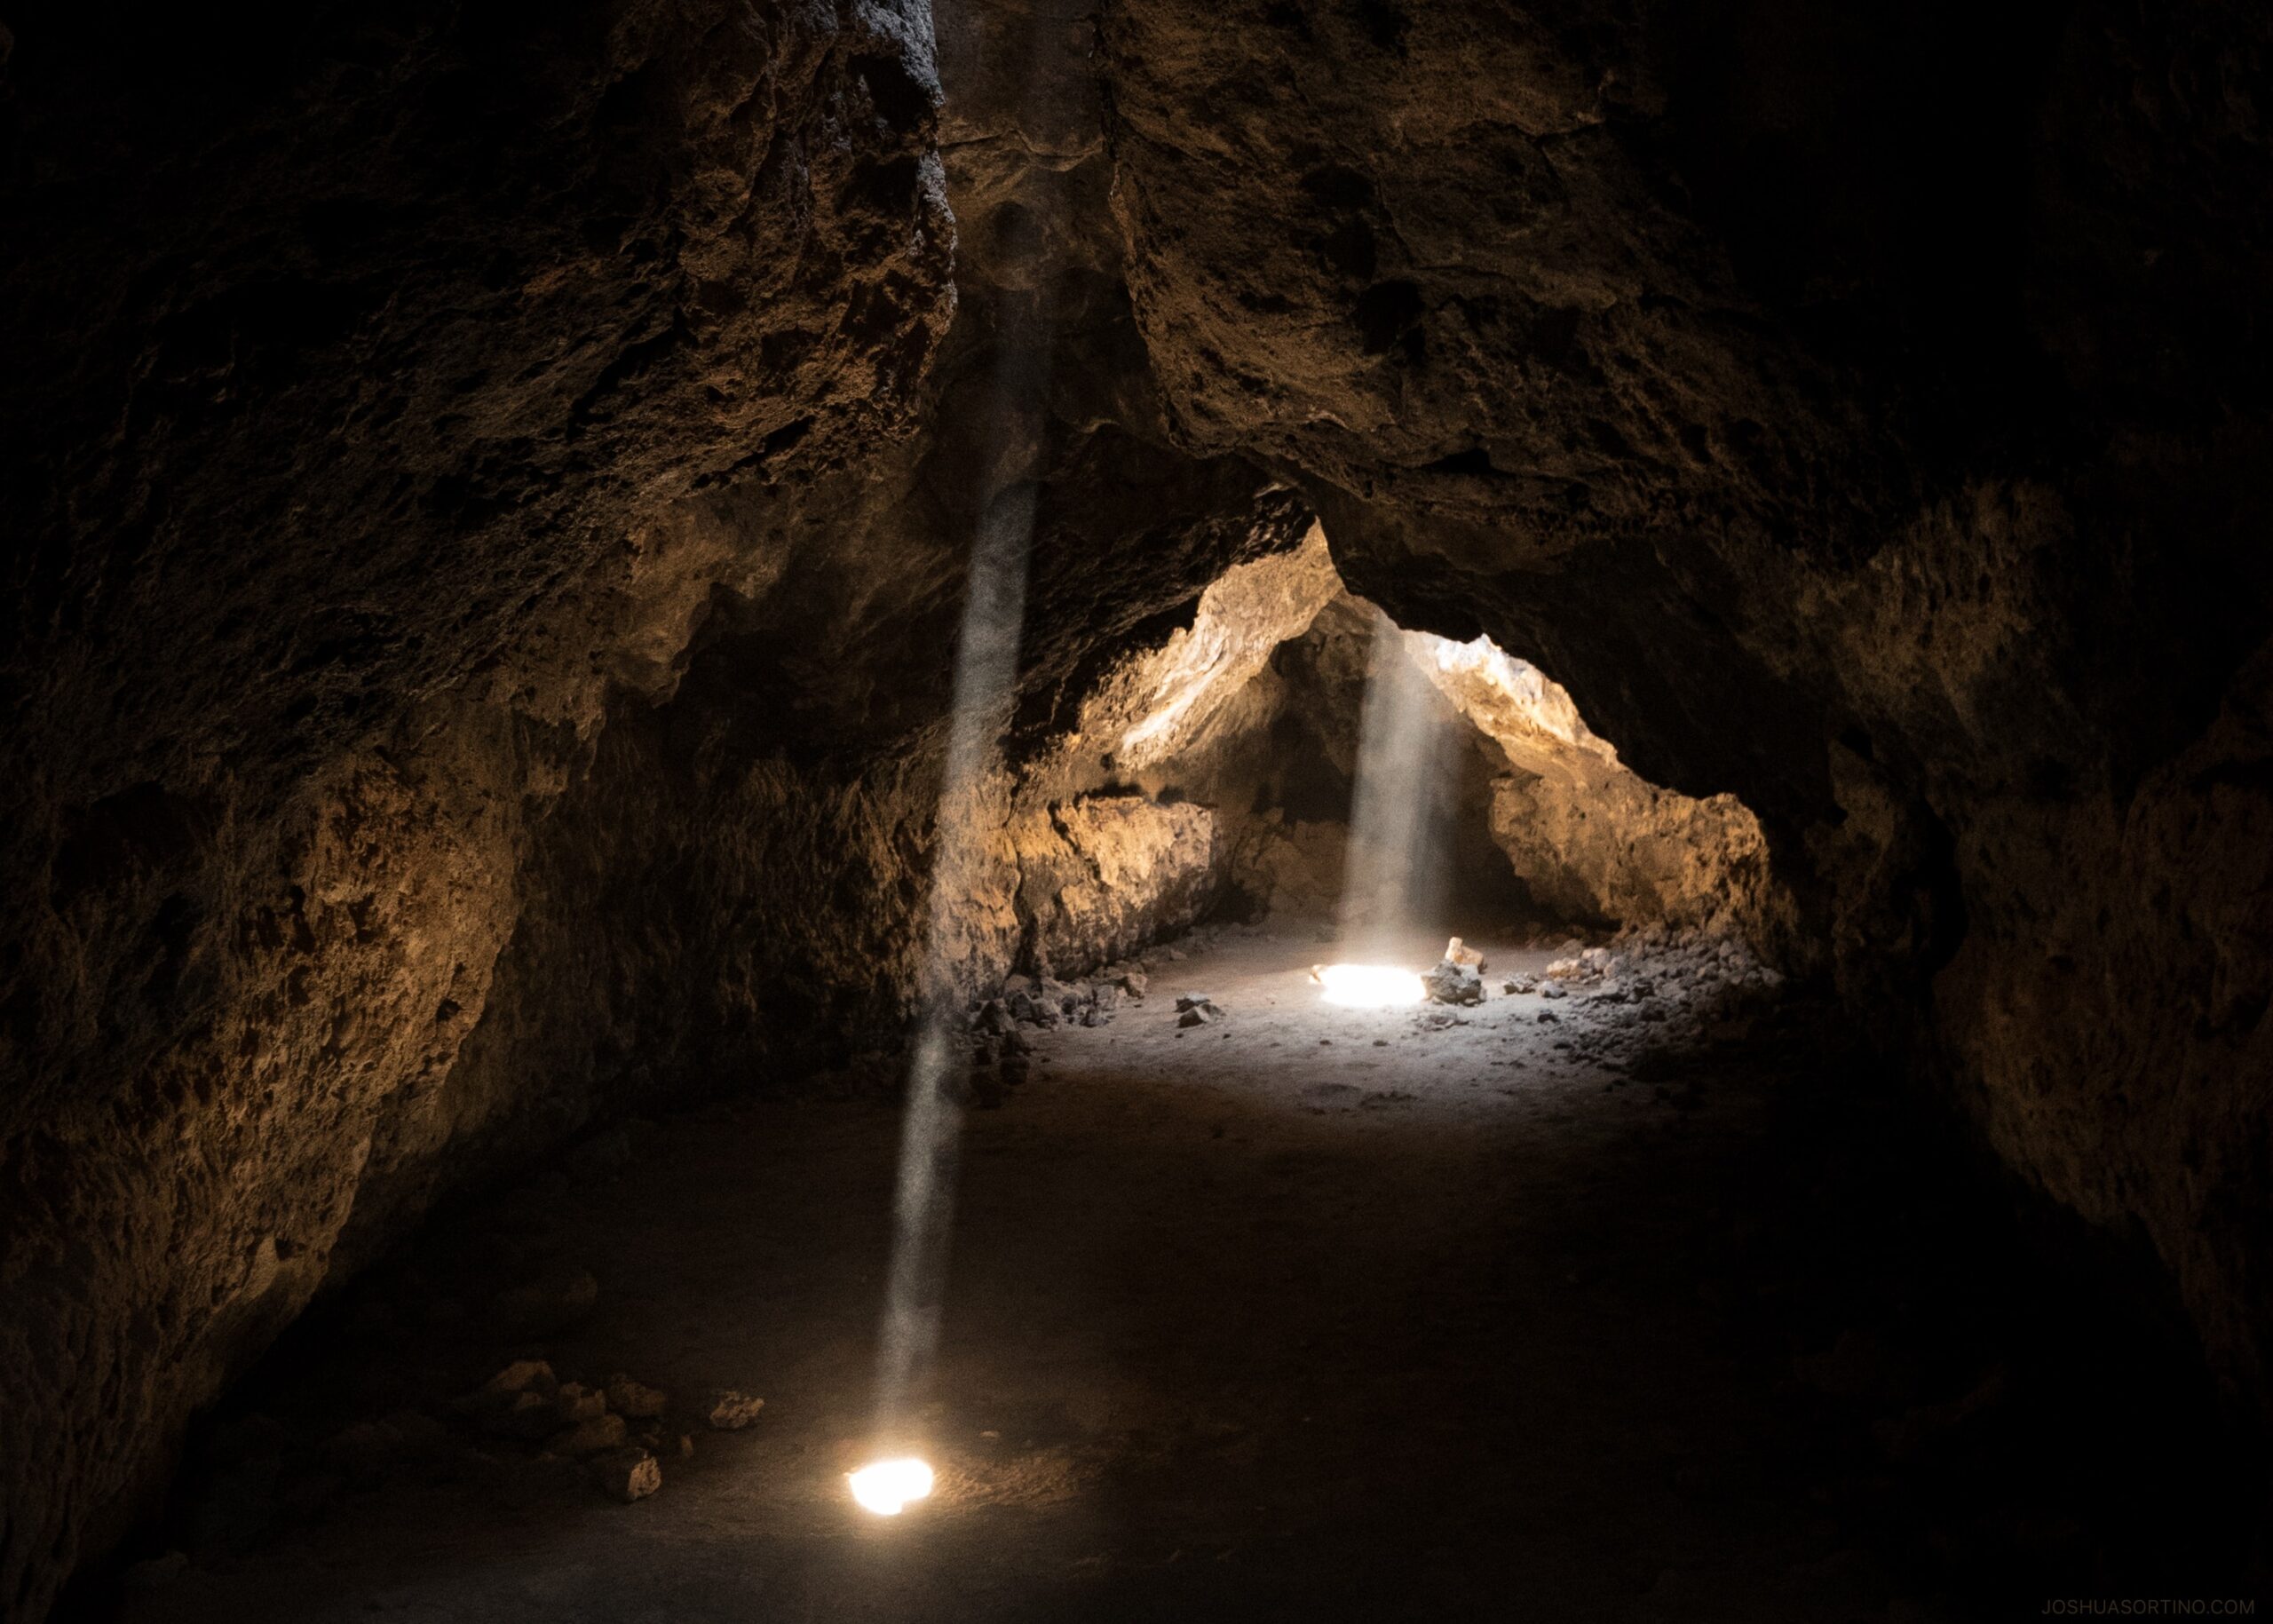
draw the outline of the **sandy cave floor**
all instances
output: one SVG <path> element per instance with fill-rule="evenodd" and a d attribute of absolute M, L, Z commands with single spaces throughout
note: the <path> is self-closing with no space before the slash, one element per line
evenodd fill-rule
<path fill-rule="evenodd" d="M 112 1602 L 125 1620 L 887 1620 L 1231 1619 L 1875 1620 L 2033 1616 L 2052 1595 L 2245 1594 L 2258 1490 L 2172 1351 L 2024 1254 L 2000 1199 L 1838 1052 L 1830 1024 L 1802 1001 L 1644 1025 L 1634 1007 L 1500 994 L 1502 978 L 1553 955 L 1494 947 L 1480 1009 L 1361 1011 L 1321 1007 L 1303 972 L 1322 951 L 1306 931 L 1232 931 L 1180 961 L 1154 955 L 1150 996 L 1103 1027 L 1039 1034 L 1031 1079 L 1002 1107 L 968 1114 L 953 1280 L 929 1426 L 940 1493 L 891 1522 L 853 1509 L 841 1475 L 863 1456 L 899 1119 L 879 1089 L 858 1097 L 725 1106 L 603 1136 L 550 1175 L 446 1221 L 290 1341 L 202 1433 L 170 1521 Z M 473 1430 L 448 1401 L 524 1354 L 587 1382 L 622 1370 L 675 1395 L 659 1493 L 612 1504 L 574 1465 Z M 598 1306 L 570 1332 L 515 1335 L 496 1323 L 500 1293 L 569 1264 L 600 1281 Z M 693 1399 L 723 1385 L 767 1399 L 756 1425 L 727 1434 L 689 1416 Z M 1173 994 L 1211 994 L 1224 1022 L 1180 1030 Z"/>

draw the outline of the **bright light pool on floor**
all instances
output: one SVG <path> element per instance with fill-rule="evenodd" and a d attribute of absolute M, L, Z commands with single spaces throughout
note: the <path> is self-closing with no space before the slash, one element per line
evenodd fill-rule
<path fill-rule="evenodd" d="M 880 1516 L 898 1516 L 907 1504 L 929 1497 L 934 1486 L 934 1471 L 926 1462 L 912 1456 L 880 1461 L 849 1474 L 849 1481 L 855 1501 L 867 1510 Z"/>
<path fill-rule="evenodd" d="M 1347 1007 L 1388 1007 L 1414 1004 L 1424 1001 L 1425 986 L 1418 973 L 1387 966 L 1340 963 L 1319 967 L 1314 974 L 1323 987 L 1322 1002 Z"/>

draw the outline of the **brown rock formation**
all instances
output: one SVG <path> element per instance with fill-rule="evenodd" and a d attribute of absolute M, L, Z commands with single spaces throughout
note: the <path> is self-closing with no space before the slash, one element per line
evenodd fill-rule
<path fill-rule="evenodd" d="M 2261 826 L 2269 580 L 2261 546 L 2269 416 L 2264 305 L 2273 154 L 2245 81 L 2269 45 L 2261 12 L 2212 3 L 2158 13 L 2095 3 L 2058 14 L 1865 6 L 1829 18 L 1767 0 L 1730 13 L 1670 4 L 1557 12 L 1404 3 L 1341 9 L 1135 0 L 1105 16 L 1116 187 L 1138 319 L 1185 444 L 1300 471 L 1350 584 L 1411 626 L 1495 641 L 1552 673 L 1635 768 L 1690 794 L 1737 793 L 1761 818 L 1812 947 L 1889 1040 L 1925 1057 L 2026 1179 L 2099 1223 L 2145 1235 L 2228 1373 L 2261 1388 L 2273 1320 L 2259 1277 L 2269 1214 L 2268 965 L 2241 920 L 2273 905 L 2248 846 Z"/>
<path fill-rule="evenodd" d="M 923 12 L 851 0 L 836 8 L 597 4 L 506 27 L 412 4 L 281 27 L 273 19 L 44 17 L 24 26 L 5 68 L 7 525 L 4 962 L 0 964 L 0 1380 L 15 1418 L 0 1477 L 0 1611 L 36 1617 L 71 1563 L 131 1514 L 185 1416 L 306 1303 L 364 1195 L 447 1138 L 478 1135 L 504 1102 L 466 1088 L 457 1063 L 538 877 L 523 869 L 541 822 L 587 752 L 608 681 L 653 666 L 732 560 L 631 535 L 672 502 L 735 475 L 793 480 L 899 425 L 952 306 L 949 221 L 931 137 L 938 95 Z"/>
<path fill-rule="evenodd" d="M 1588 727 L 1561 685 L 1483 639 L 1455 645 L 1422 635 L 1411 653 L 1465 718 L 1495 745 L 1507 770 L 1493 779 L 1488 827 L 1530 895 L 1558 919 L 1630 927 L 1660 923 L 1675 929 L 1732 928 L 1764 944 L 1787 929 L 1788 899 L 1770 876 L 1768 848 L 1756 818 L 1731 795 L 1697 799 L 1651 784 L 1620 763 L 1615 749 Z"/>
<path fill-rule="evenodd" d="M 0 658 L 0 1390 L 28 1426 L 0 1454 L 0 1610 L 33 1618 L 158 1481 L 180 1425 L 313 1298 L 455 1190 L 653 1097 L 780 1083 L 899 1032 L 933 852 L 946 677 L 973 533 L 1005 503 L 1035 512 L 1018 712 L 958 925 L 965 983 L 1116 955 L 1232 898 L 1316 911 L 1333 900 L 1372 603 L 1410 630 L 1493 642 L 1516 662 L 1437 669 L 1481 732 L 1457 793 L 1535 902 L 1573 920 L 1730 921 L 1840 987 L 1873 1027 L 1950 1092 L 2020 1176 L 2161 1260 L 2222 1372 L 2260 1395 L 2273 1341 L 2268 667 L 2273 152 L 2261 120 L 2269 22 L 2229 0 L 2165 8 L 1591 4 L 1545 14 L 1446 0 L 1118 0 L 1097 15 L 983 4 L 919 4 L 591 1 L 528 20 L 387 1 L 313 18 L 46 16 L 0 32 L 2 519 L 13 538 Z"/>

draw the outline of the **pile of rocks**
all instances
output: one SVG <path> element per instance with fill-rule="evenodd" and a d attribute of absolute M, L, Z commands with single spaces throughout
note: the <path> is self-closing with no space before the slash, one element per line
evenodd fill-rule
<path fill-rule="evenodd" d="M 1187 1028 L 1214 1023 L 1223 1018 L 1223 1012 L 1206 994 L 1188 993 L 1178 996 L 1176 1002 L 1178 1028 Z"/>
<path fill-rule="evenodd" d="M 1503 981 L 1502 990 L 1509 995 L 1535 994 L 1551 1000 L 1568 996 L 1567 989 L 1560 979 L 1526 972 L 1518 972 Z"/>
<path fill-rule="evenodd" d="M 1064 982 L 1046 974 L 1038 977 L 1018 974 L 1007 978 L 1000 997 L 975 1002 L 970 1010 L 970 1025 L 976 1033 L 999 1034 L 1024 1026 L 1041 1030 L 1070 1024 L 1092 1027 L 1107 1024 L 1124 1001 L 1143 999 L 1148 980 L 1142 969 L 1109 966 L 1094 978 Z"/>
<path fill-rule="evenodd" d="M 531 1446 L 540 1460 L 575 1462 L 608 1497 L 628 1503 L 654 1493 L 662 1485 L 660 1456 L 693 1454 L 693 1437 L 671 1423 L 668 1394 L 619 1373 L 598 1385 L 560 1381 L 544 1360 L 524 1359 L 512 1362 L 451 1406 L 461 1418 L 491 1437 Z M 710 1394 L 699 1409 L 715 1430 L 740 1430 L 756 1421 L 764 1401 L 724 1388 Z"/>
<path fill-rule="evenodd" d="M 764 1401 L 731 1390 L 719 1390 L 689 1412 L 675 1412 L 666 1393 L 621 1374 L 593 1385 L 560 1380 L 548 1362 L 529 1358 L 511 1362 L 472 1391 L 447 1403 L 407 1406 L 339 1425 L 310 1417 L 253 1412 L 217 1420 L 194 1440 L 186 1470 L 194 1487 L 188 1511 L 170 1531 L 181 1547 L 137 1571 L 136 1585 L 163 1583 L 189 1566 L 239 1557 L 290 1528 L 321 1519 L 346 1494 L 400 1484 L 481 1483 L 509 1497 L 548 1491 L 554 1477 L 593 1485 L 611 1499 L 630 1503 L 656 1493 L 662 1482 L 662 1459 L 691 1457 L 694 1446 L 688 1430 L 698 1419 L 718 1430 L 741 1430 L 756 1421 Z"/>
<path fill-rule="evenodd" d="M 1051 976 L 1011 975 L 999 996 L 973 1002 L 967 1013 L 968 1029 L 971 1041 L 969 1098 L 985 1109 L 1001 1105 L 1010 1089 L 1025 1083 L 1030 1073 L 1030 1033 L 1067 1026 L 1095 1027 L 1107 1024 L 1125 1002 L 1143 1000 L 1148 979 L 1141 967 L 1111 964 L 1091 978 L 1063 982 Z"/>
<path fill-rule="evenodd" d="M 1615 1073 L 1650 1053 L 1704 1042 L 1739 1041 L 1750 1034 L 1760 1007 L 1785 980 L 1739 939 L 1720 934 L 1650 928 L 1623 935 L 1604 947 L 1568 940 L 1542 973 L 1510 975 L 1502 985 L 1509 994 L 1534 994 L 1542 1001 L 1568 1000 L 1561 1013 L 1538 1007 L 1535 1020 L 1562 1028 L 1551 1048 L 1572 1060 L 1592 1064 Z"/>
<path fill-rule="evenodd" d="M 1640 1012 L 1644 1020 L 1664 1018 L 1665 1006 L 1717 1002 L 1732 993 L 1773 991 L 1784 979 L 1778 971 L 1762 963 L 1747 945 L 1735 936 L 1669 932 L 1659 925 L 1622 937 L 1608 947 L 1567 944 L 1565 955 L 1551 963 L 1532 987 L 1518 988 L 1512 979 L 1508 990 L 1537 990 L 1543 997 L 1581 993 L 1587 1003 L 1633 1003 L 1645 1006 Z"/>
<path fill-rule="evenodd" d="M 1010 1089 L 1021 1085 L 1030 1077 L 1030 1041 L 996 1001 L 988 1001 L 996 1007 L 988 1018 L 993 1024 L 978 1027 L 970 1054 L 969 1099 L 984 1108 L 999 1108 Z"/>

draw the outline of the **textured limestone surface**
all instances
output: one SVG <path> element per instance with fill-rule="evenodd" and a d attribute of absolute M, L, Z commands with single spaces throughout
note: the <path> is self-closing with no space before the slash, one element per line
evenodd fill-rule
<path fill-rule="evenodd" d="M 1062 965 L 1085 970 L 1196 923 L 1212 899 L 1218 877 L 1215 817 L 1206 809 L 1187 804 L 1163 806 L 1141 795 L 1086 796 L 1063 806 L 1049 818 L 1054 842 L 1022 841 L 1021 885 L 1032 898 L 1023 911 L 1031 920 L 1022 957 L 1046 973 Z"/>
<path fill-rule="evenodd" d="M 1491 0 L 1118 0 L 1106 9 L 903 0 L 586 0 L 532 18 L 385 0 L 349 12 L 135 20 L 60 8 L 0 30 L 0 519 L 12 537 L 0 637 L 0 1384 L 12 1421 L 0 1455 L 0 1611 L 33 1618 L 162 1483 L 180 1426 L 306 1305 L 454 1192 L 547 1153 L 602 1118 L 692 1092 L 767 1089 L 899 1040 L 932 867 L 946 687 L 972 535 L 1007 511 L 1034 516 L 1016 710 L 955 911 L 961 983 L 1105 961 L 1211 908 L 1326 913 L 1335 899 L 1374 605 L 1406 628 L 1505 652 L 1434 672 L 1469 732 L 1448 795 L 1472 844 L 1457 865 L 1570 920 L 1735 923 L 1788 971 L 1828 975 L 1867 1027 L 1948 1093 L 2022 1178 L 2160 1260 L 2222 1373 L 2261 1397 L 2273 1333 L 2273 148 L 2261 121 L 2273 20 L 2237 0 L 2009 8 L 1583 0 L 1548 16 Z"/>
<path fill-rule="evenodd" d="M 1489 829 L 1534 900 L 1558 920 L 1599 925 L 1732 928 L 1762 943 L 1788 941 L 1788 899 L 1770 873 L 1767 844 L 1755 817 L 1731 794 L 1698 799 L 1650 783 L 1620 764 L 1614 748 L 1587 726 L 1564 690 L 1533 667 L 1506 654 L 1484 638 L 1458 645 L 1423 634 L 1406 634 L 1415 658 L 1456 709 L 1504 755 L 1508 770 L 1492 780 Z"/>
<path fill-rule="evenodd" d="M 1190 626 L 1106 672 L 1062 747 L 1062 771 L 1179 799 L 1211 826 L 1219 884 L 1255 911 L 1331 916 L 1339 899 L 1365 695 L 1380 637 L 1426 674 L 1437 695 L 1425 721 L 1447 741 L 1438 812 L 1453 834 L 1444 860 L 1461 879 L 1471 919 L 1516 907 L 1533 923 L 1597 928 L 1723 927 L 1782 947 L 1790 931 L 1790 900 L 1774 877 L 1759 821 L 1730 795 L 1699 800 L 1651 784 L 1620 764 L 1616 749 L 1588 727 L 1560 685 L 1481 638 L 1466 644 L 1381 626 L 1376 611 L 1343 590 L 1322 531 L 1314 526 L 1299 548 L 1233 567 L 1202 593 Z"/>
<path fill-rule="evenodd" d="M 1348 584 L 1410 627 L 1495 643 L 1555 677 L 1629 766 L 1686 795 L 1742 798 L 1798 908 L 1786 962 L 1830 970 L 1859 1014 L 1968 1110 L 2020 1177 L 2159 1258 L 2226 1376 L 2261 1395 L 2273 1330 L 2262 1261 L 2273 1227 L 2272 963 L 2263 954 L 2266 741 L 2273 388 L 2266 316 L 2273 156 L 2259 92 L 2273 20 L 2247 4 L 1810 8 L 1769 0 L 1735 6 L 1395 4 L 1319 10 L 1253 0 L 1128 0 L 1103 15 L 1111 147 L 1135 313 L 1184 444 L 1280 468 L 1313 502 Z"/>
<path fill-rule="evenodd" d="M 81 1553 L 99 1550 L 145 1501 L 183 1421 L 311 1299 L 338 1246 L 437 1139 L 486 1128 L 491 1102 L 452 1086 L 542 873 L 528 866 L 555 803 L 586 764 L 612 683 L 651 681 L 719 578 L 767 567 L 648 529 L 676 502 L 730 479 L 795 482 L 899 429 L 954 308 L 931 28 L 923 7 L 869 0 L 801 6 L 602 0 L 530 21 L 405 3 L 295 20 L 249 12 L 122 20 L 96 8 L 21 19 L 0 75 L 5 160 L 0 506 L 12 541 L 0 647 L 8 725 L 0 746 L 0 1375 L 11 1419 L 0 1470 L 0 1612 L 36 1619 Z"/>

